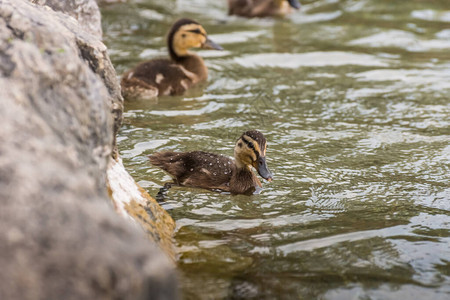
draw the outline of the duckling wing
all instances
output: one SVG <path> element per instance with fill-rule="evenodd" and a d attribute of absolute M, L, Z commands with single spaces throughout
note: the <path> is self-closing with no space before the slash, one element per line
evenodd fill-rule
<path fill-rule="evenodd" d="M 225 191 L 229 191 L 229 184 L 234 166 L 234 162 L 231 158 L 221 155 L 199 151 L 179 153 L 175 152 L 162 152 L 154 154 L 149 157 L 152 164 L 161 168 L 174 178 L 177 183 L 182 185 L 210 189 L 220 189 Z"/>
<path fill-rule="evenodd" d="M 123 75 L 121 84 L 123 90 L 126 90 L 135 87 L 135 85 L 140 85 L 145 88 L 152 87 L 158 90 L 158 95 L 178 95 L 183 94 L 186 89 L 191 85 L 191 80 L 180 66 L 167 59 L 156 59 L 141 63 L 133 69 L 127 72 Z"/>

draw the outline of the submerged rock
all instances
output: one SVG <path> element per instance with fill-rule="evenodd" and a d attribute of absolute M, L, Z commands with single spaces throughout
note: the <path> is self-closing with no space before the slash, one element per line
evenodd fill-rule
<path fill-rule="evenodd" d="M 106 49 L 97 36 L 80 28 L 78 21 L 60 12 L 22 0 L 2 0 L 0 4 L 0 197 L 1 204 L 0 215 L 0 299 L 172 299 L 177 297 L 177 292 L 174 265 L 155 244 L 150 243 L 136 226 L 132 226 L 114 212 L 107 193 L 106 175 L 108 166 L 112 165 L 111 155 L 115 146 L 114 137 L 121 120 L 122 100 L 113 68 L 106 53 Z"/>

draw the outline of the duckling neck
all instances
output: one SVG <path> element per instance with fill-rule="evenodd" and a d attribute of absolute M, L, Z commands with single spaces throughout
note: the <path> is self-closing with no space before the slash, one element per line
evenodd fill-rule
<path fill-rule="evenodd" d="M 196 54 L 190 53 L 188 55 L 183 57 L 177 61 L 177 63 L 183 66 L 188 71 L 193 73 L 198 77 L 198 81 L 202 81 L 206 80 L 208 76 L 208 72 L 204 62 L 202 58 Z"/>
<path fill-rule="evenodd" d="M 251 170 L 249 166 L 243 166 L 238 163 L 234 165 L 236 168 L 230 180 L 230 192 L 240 194 L 240 193 L 247 194 L 251 194 L 255 191 L 257 186 L 261 186 L 259 181 Z"/>
<path fill-rule="evenodd" d="M 246 174 L 249 174 L 252 178 L 254 175 L 249 165 L 242 164 L 239 160 L 235 160 L 235 163 L 236 171 L 234 174 L 239 177 L 240 176 L 249 176 Z"/>
<path fill-rule="evenodd" d="M 172 40 L 169 40 L 168 44 L 168 48 L 171 59 L 177 62 L 181 59 L 189 54 L 187 50 L 181 49 L 175 49 L 175 47 Z"/>
<path fill-rule="evenodd" d="M 188 51 L 180 52 L 182 51 L 177 51 L 170 45 L 169 50 L 171 59 L 188 71 L 195 74 L 197 77 L 198 81 L 203 81 L 207 79 L 208 74 L 207 69 L 203 60 L 200 56 Z"/>
<path fill-rule="evenodd" d="M 246 165 L 241 162 L 238 158 L 236 154 L 235 155 L 235 160 L 234 158 L 235 165 L 237 170 L 247 170 L 251 171 L 250 170 L 249 166 Z"/>

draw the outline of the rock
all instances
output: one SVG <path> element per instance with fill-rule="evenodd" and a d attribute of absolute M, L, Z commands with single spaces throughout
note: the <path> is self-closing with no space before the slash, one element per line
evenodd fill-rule
<path fill-rule="evenodd" d="M 97 0 L 97 2 L 99 5 L 108 4 L 116 3 L 125 2 L 129 0 Z"/>
<path fill-rule="evenodd" d="M 0 215 L 0 299 L 174 299 L 178 297 L 174 265 L 160 249 L 143 236 L 142 230 L 117 216 L 108 197 L 106 186 L 106 170 L 112 163 L 111 156 L 114 146 L 114 133 L 121 119 L 121 98 L 114 71 L 107 55 L 105 47 L 96 36 L 82 29 L 76 20 L 45 6 L 38 6 L 24 0 L 1 0 L 0 5 L 0 197 L 1 204 Z"/>
<path fill-rule="evenodd" d="M 97 3 L 93 0 L 28 0 L 39 5 L 47 6 L 52 9 L 74 17 L 78 22 L 79 26 L 73 27 L 69 30 L 75 30 L 78 46 L 82 56 L 89 64 L 94 72 L 102 77 L 110 95 L 111 107 L 112 113 L 114 117 L 114 129 L 113 144 L 114 148 L 113 157 L 117 155 L 115 138 L 122 122 L 123 100 L 115 71 L 111 63 L 104 44 L 100 40 L 102 36 L 101 17 Z M 78 38 L 80 27 L 87 32 L 95 36 L 91 37 L 85 34 Z"/>
<path fill-rule="evenodd" d="M 175 229 L 175 224 L 173 220 L 147 192 L 139 186 L 125 169 L 120 158 L 116 160 L 111 160 L 111 165 L 107 171 L 107 180 L 109 193 L 117 213 L 121 215 L 125 218 L 131 218 L 140 224 L 150 239 L 156 242 L 163 251 L 175 262 L 176 255 L 172 240 L 172 235 Z"/>
<path fill-rule="evenodd" d="M 75 18 L 79 23 L 81 28 L 94 35 L 100 39 L 102 38 L 101 15 L 97 4 L 95 0 L 28 0 L 31 2 L 40 5 L 46 5 L 53 9 L 53 10 L 62 12 Z"/>

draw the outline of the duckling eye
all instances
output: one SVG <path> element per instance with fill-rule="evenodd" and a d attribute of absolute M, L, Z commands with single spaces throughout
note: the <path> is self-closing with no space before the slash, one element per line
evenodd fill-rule
<path fill-rule="evenodd" d="M 186 36 L 187 35 L 183 33 L 181 36 L 183 37 L 181 38 L 185 38 Z"/>
<path fill-rule="evenodd" d="M 243 146 L 241 142 L 239 142 L 238 145 L 241 149 L 242 147 Z"/>

